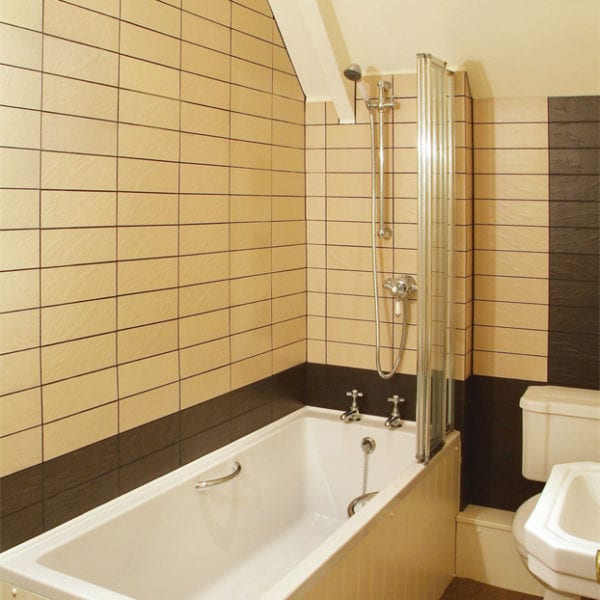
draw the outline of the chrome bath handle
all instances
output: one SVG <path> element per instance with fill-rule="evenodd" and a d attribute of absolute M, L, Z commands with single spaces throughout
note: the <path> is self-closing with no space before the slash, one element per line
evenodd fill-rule
<path fill-rule="evenodd" d="M 195 484 L 195 489 L 198 491 L 202 491 L 210 487 L 216 486 L 226 482 L 236 477 L 241 471 L 241 465 L 236 460 L 232 465 L 232 472 L 228 475 L 218 478 L 207 480 L 200 481 Z"/>
<path fill-rule="evenodd" d="M 347 510 L 347 514 L 349 518 L 354 515 L 357 504 L 366 500 L 370 499 L 379 492 L 368 492 L 357 497 L 352 500 L 348 505 Z"/>

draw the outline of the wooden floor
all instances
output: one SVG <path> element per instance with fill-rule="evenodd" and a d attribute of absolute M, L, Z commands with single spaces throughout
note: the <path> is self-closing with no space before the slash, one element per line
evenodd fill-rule
<path fill-rule="evenodd" d="M 450 585 L 440 600 L 540 600 L 540 597 L 496 587 L 477 582 L 469 579 L 461 578 L 455 578 Z"/>

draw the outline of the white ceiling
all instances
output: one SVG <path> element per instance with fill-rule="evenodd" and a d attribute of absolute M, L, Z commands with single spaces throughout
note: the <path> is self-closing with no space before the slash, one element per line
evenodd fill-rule
<path fill-rule="evenodd" d="M 323 48 L 317 39 L 307 40 L 306 31 L 314 31 L 314 15 L 306 18 L 305 31 L 292 43 L 287 43 L 294 30 L 301 31 L 296 17 L 294 26 L 280 27 L 308 100 L 322 100 L 324 88 L 344 86 L 344 82 L 330 82 L 338 76 L 326 68 L 320 72 L 317 63 L 330 62 L 332 51 L 340 72 L 348 61 L 359 63 L 367 74 L 409 72 L 416 71 L 416 53 L 425 51 L 445 60 L 450 68 L 468 71 L 474 97 L 560 96 L 600 94 L 600 0 L 270 0 L 276 19 L 294 6 L 305 12 L 308 5 L 317 6 L 330 43 L 328 48 Z"/>

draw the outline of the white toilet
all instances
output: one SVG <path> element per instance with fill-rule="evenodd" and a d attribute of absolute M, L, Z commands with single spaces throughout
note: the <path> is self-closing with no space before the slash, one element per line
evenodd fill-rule
<path fill-rule="evenodd" d="M 600 391 L 551 386 L 530 386 L 519 401 L 522 410 L 523 430 L 522 473 L 525 478 L 537 481 L 546 481 L 554 465 L 582 461 L 600 461 Z M 520 554 L 527 567 L 528 555 L 525 546 L 525 524 L 534 509 L 541 494 L 537 494 L 523 503 L 516 512 L 512 526 L 513 535 Z M 570 594 L 560 593 L 546 586 L 544 600 L 559 600 L 580 598 Z"/>

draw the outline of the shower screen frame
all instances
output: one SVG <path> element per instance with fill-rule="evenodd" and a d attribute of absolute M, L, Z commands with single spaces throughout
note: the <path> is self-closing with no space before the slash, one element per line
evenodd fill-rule
<path fill-rule="evenodd" d="M 418 96 L 418 260 L 419 292 L 417 300 L 418 315 L 417 392 L 417 460 L 427 462 L 443 445 L 447 431 L 453 428 L 454 415 L 453 348 L 453 287 L 454 137 L 454 74 L 446 68 L 446 63 L 428 54 L 417 54 Z"/>

